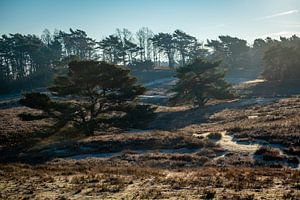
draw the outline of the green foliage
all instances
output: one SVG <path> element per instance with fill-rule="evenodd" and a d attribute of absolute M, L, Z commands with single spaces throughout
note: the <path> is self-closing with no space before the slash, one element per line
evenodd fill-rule
<path fill-rule="evenodd" d="M 214 52 L 213 53 L 210 57 L 214 60 L 222 60 L 223 62 L 223 66 L 229 68 L 230 71 L 247 67 L 247 62 L 245 62 L 245 60 L 249 59 L 247 52 L 248 54 L 250 48 L 247 44 L 247 41 L 235 37 L 227 36 L 219 36 L 219 40 L 208 40 L 206 46 L 212 48 Z"/>
<path fill-rule="evenodd" d="M 203 196 L 203 198 L 209 200 L 210 199 L 214 199 L 216 195 L 216 191 L 211 189 L 207 189 L 209 190 L 205 190 Z"/>
<path fill-rule="evenodd" d="M 32 92 L 34 93 L 28 93 L 24 94 L 24 98 L 19 100 L 21 105 L 26 105 L 26 106 L 31 108 L 43 110 L 47 110 L 49 107 L 51 101 L 49 97 L 45 94 L 38 93 Z"/>
<path fill-rule="evenodd" d="M 51 84 L 53 76 L 54 75 L 52 70 L 48 68 L 49 69 L 45 68 L 35 72 L 28 76 L 14 80 L 14 79 L 7 78 L 1 79 L 0 77 L 0 94 L 10 93 L 23 91 L 26 90 L 31 90 L 40 87 L 46 87 L 50 84 Z"/>
<path fill-rule="evenodd" d="M 207 137 L 212 140 L 220 140 L 222 138 L 222 134 L 218 132 L 214 132 L 210 133 Z"/>
<path fill-rule="evenodd" d="M 172 34 L 166 33 L 159 33 L 155 35 L 154 35 L 152 39 L 153 45 L 159 49 L 159 52 L 161 52 L 167 55 L 170 69 L 171 68 L 174 68 L 175 63 L 174 59 L 175 51 L 175 42 L 173 37 Z"/>
<path fill-rule="evenodd" d="M 269 80 L 299 79 L 299 52 L 300 46 L 299 37 L 295 36 L 288 38 L 281 37 L 280 40 L 274 40 L 270 38 L 262 39 L 256 39 L 252 47 L 248 46 L 247 41 L 238 38 L 227 36 L 220 36 L 218 40 L 208 40 L 206 46 L 212 49 L 214 51 L 207 57 L 211 60 L 222 60 L 222 67 L 228 69 L 228 74 L 239 77 L 244 76 L 251 78 L 255 78 L 261 74 L 265 78 Z"/>
<path fill-rule="evenodd" d="M 176 77 L 179 79 L 174 88 L 175 96 L 171 99 L 171 103 L 178 104 L 191 103 L 198 106 L 202 106 L 210 99 L 214 98 L 219 99 L 223 99 L 228 98 L 233 96 L 229 91 L 229 84 L 224 81 L 224 73 L 220 72 L 218 69 L 220 62 L 209 62 L 202 59 L 197 59 L 189 65 L 177 69 L 176 73 Z"/>
<path fill-rule="evenodd" d="M 121 54 L 120 49 L 122 45 L 122 43 L 120 39 L 116 36 L 112 35 L 110 35 L 104 39 L 100 42 L 99 41 L 99 45 L 103 52 L 103 59 L 106 60 L 111 63 L 116 64 L 121 61 Z"/>
<path fill-rule="evenodd" d="M 72 55 L 64 57 L 59 60 L 55 61 L 53 68 L 53 70 L 56 76 L 58 76 L 67 75 L 68 71 L 68 64 L 73 61 L 78 61 L 81 59 L 77 56 L 75 55 Z"/>
<path fill-rule="evenodd" d="M 3 35 L 0 39 L 0 81 L 1 93 L 5 93 L 10 92 L 15 90 L 19 91 L 22 89 L 30 89 L 36 87 L 40 87 L 45 85 L 51 81 L 52 76 L 52 72 L 51 67 L 53 63 L 57 58 L 55 52 L 59 52 L 61 49 L 55 46 L 56 40 L 51 41 L 48 45 L 44 44 L 41 39 L 34 35 L 9 34 L 11 35 Z"/>
<path fill-rule="evenodd" d="M 267 49 L 263 57 L 263 62 L 264 70 L 262 74 L 265 79 L 270 80 L 283 80 L 300 79 L 300 37 L 294 36 L 288 39 L 286 38 L 281 38 L 281 41 L 274 41 Z"/>
<path fill-rule="evenodd" d="M 113 125 L 123 127 L 145 126 L 145 122 L 153 117 L 153 108 L 146 105 L 139 105 L 137 101 L 137 96 L 145 93 L 145 88 L 136 84 L 136 79 L 129 75 L 129 70 L 105 62 L 91 61 L 74 61 L 69 64 L 69 71 L 67 76 L 58 76 L 54 81 L 54 85 L 49 89 L 54 96 L 64 97 L 64 99 L 54 100 L 50 99 L 46 94 L 34 93 L 25 94 L 23 99 L 19 100 L 21 104 L 26 106 L 44 111 L 44 114 L 57 120 L 56 127 L 61 128 L 70 123 L 75 127 L 82 130 L 87 134 L 92 134 L 94 130 L 102 125 Z"/>
<path fill-rule="evenodd" d="M 53 81 L 54 74 L 59 76 L 68 74 L 68 63 L 72 61 L 85 60 L 100 60 L 119 65 L 127 66 L 133 70 L 151 70 L 157 67 L 162 67 L 167 60 L 170 69 L 174 69 L 178 66 L 182 67 L 191 62 L 197 58 L 201 58 L 213 61 L 221 60 L 220 68 L 227 72 L 227 76 L 231 78 L 249 78 L 253 79 L 257 77 L 262 73 L 263 77 L 269 80 L 275 80 L 298 79 L 299 75 L 299 39 L 296 35 L 290 38 L 280 38 L 280 40 L 274 40 L 270 38 L 255 40 L 253 46 L 247 45 L 247 41 L 236 37 L 226 36 L 219 36 L 219 40 L 208 40 L 205 48 L 203 44 L 193 36 L 180 30 L 176 30 L 172 33 L 159 33 L 155 34 L 148 28 L 142 27 L 135 35 L 126 29 L 117 29 L 115 33 L 105 38 L 99 42 L 89 37 L 85 31 L 69 29 L 69 32 L 57 31 L 51 34 L 49 30 L 46 29 L 41 36 L 16 34 L 2 35 L 0 38 L 0 93 L 18 92 L 25 90 L 33 89 L 46 86 Z"/>
<path fill-rule="evenodd" d="M 70 33 L 60 32 L 52 34 L 46 29 L 40 38 L 35 35 L 29 35 L 15 34 L 3 35 L 0 39 L 0 88 L 1 93 L 16 92 L 46 86 L 53 80 L 53 73 L 61 74 L 65 73 L 66 65 L 72 60 L 97 58 L 96 49 L 96 43 L 93 39 L 89 38 L 85 32 L 81 30 L 75 30 L 70 29 Z"/>
<path fill-rule="evenodd" d="M 63 127 L 70 121 L 74 120 L 75 123 L 76 121 L 76 113 L 79 109 L 78 105 L 75 105 L 70 102 L 64 101 L 56 101 L 52 100 L 45 94 L 38 93 L 32 92 L 34 93 L 28 93 L 24 94 L 24 98 L 20 99 L 20 104 L 27 107 L 40 110 L 44 112 L 39 116 L 34 117 L 34 116 L 29 113 L 22 113 L 21 117 L 20 115 L 19 117 L 23 120 L 35 120 L 39 118 L 52 118 L 56 120 L 56 122 L 54 126 L 55 129 L 59 129 Z"/>
<path fill-rule="evenodd" d="M 184 32 L 179 30 L 175 30 L 174 34 L 173 35 L 175 47 L 179 52 L 181 56 L 181 66 L 185 66 L 186 62 L 186 56 L 187 58 L 189 54 L 193 44 L 197 41 L 195 37 L 191 36 Z"/>
<path fill-rule="evenodd" d="M 96 49 L 96 41 L 93 39 L 88 37 L 85 31 L 81 30 L 76 30 L 70 29 L 70 33 L 67 33 L 62 31 L 61 30 L 57 36 L 59 39 L 64 48 L 64 50 L 65 56 L 69 56 L 74 55 L 78 57 L 82 60 L 86 60 L 93 59 L 97 58 Z"/>
<path fill-rule="evenodd" d="M 145 126 L 155 118 L 155 112 L 154 114 L 155 107 L 148 105 L 136 105 L 130 109 L 124 117 L 124 122 L 123 124 L 127 127 L 143 129 Z"/>
<path fill-rule="evenodd" d="M 136 57 L 139 50 L 138 46 L 132 40 L 132 34 L 129 30 L 125 29 L 122 30 L 118 29 L 116 30 L 117 34 L 118 35 L 110 35 L 101 41 L 99 42 L 99 46 L 102 51 L 103 60 L 107 60 L 111 63 L 117 64 L 121 62 L 125 67 L 127 64 L 131 64 L 135 61 L 135 57 Z"/>

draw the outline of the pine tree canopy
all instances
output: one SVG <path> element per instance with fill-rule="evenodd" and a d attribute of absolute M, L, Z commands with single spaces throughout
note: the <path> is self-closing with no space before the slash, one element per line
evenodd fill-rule
<path fill-rule="evenodd" d="M 129 75 L 129 70 L 105 62 L 91 61 L 74 61 L 69 64 L 69 71 L 67 76 L 60 76 L 55 78 L 53 86 L 49 88 L 53 96 L 61 97 L 57 100 L 52 100 L 46 94 L 34 93 L 25 94 L 24 98 L 20 100 L 20 104 L 33 108 L 43 110 L 43 114 L 56 119 L 58 127 L 62 127 L 71 122 L 75 127 L 85 130 L 87 134 L 93 133 L 96 128 L 102 125 L 109 125 L 127 127 L 135 127 L 144 128 L 145 122 L 153 117 L 153 108 L 147 105 L 138 105 L 137 96 L 144 94 L 145 88 L 137 84 L 137 79 Z"/>
<path fill-rule="evenodd" d="M 176 94 L 174 96 L 170 101 L 173 104 L 182 104 L 189 103 L 193 104 L 197 106 L 202 106 L 210 99 L 221 99 L 228 98 L 232 96 L 229 91 L 230 86 L 224 79 L 224 73 L 218 69 L 220 62 L 211 62 L 203 60 L 198 58 L 193 62 L 183 67 L 177 69 L 176 74 L 178 81 L 173 89 Z"/>

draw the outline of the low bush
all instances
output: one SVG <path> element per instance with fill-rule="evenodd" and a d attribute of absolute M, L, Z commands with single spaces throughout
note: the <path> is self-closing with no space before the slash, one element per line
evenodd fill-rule
<path fill-rule="evenodd" d="M 261 146 L 260 148 L 256 150 L 255 155 L 264 155 L 268 154 L 273 155 L 278 155 L 280 154 L 279 151 L 271 147 L 267 146 Z"/>
<path fill-rule="evenodd" d="M 300 162 L 298 157 L 296 156 L 289 156 L 287 159 L 287 161 L 288 163 L 298 165 Z"/>
<path fill-rule="evenodd" d="M 28 121 L 39 120 L 47 118 L 45 117 L 47 116 L 37 114 L 25 113 L 26 112 L 18 114 L 18 117 L 22 119 L 24 121 Z"/>
<path fill-rule="evenodd" d="M 222 138 L 222 134 L 218 132 L 212 132 L 214 133 L 210 133 L 207 137 L 212 140 L 220 140 Z"/>
<path fill-rule="evenodd" d="M 214 199 L 216 195 L 216 191 L 211 189 L 209 190 L 205 190 L 203 196 L 204 199 Z"/>
<path fill-rule="evenodd" d="M 240 127 L 234 127 L 230 129 L 229 132 L 235 132 L 233 133 L 241 132 L 242 128 Z"/>
<path fill-rule="evenodd" d="M 271 147 L 267 146 L 263 146 L 259 148 L 255 153 L 255 155 L 258 155 L 263 157 L 261 158 L 265 161 L 283 161 L 285 158 L 285 156 L 281 155 L 280 154 L 279 150 L 277 150 Z"/>

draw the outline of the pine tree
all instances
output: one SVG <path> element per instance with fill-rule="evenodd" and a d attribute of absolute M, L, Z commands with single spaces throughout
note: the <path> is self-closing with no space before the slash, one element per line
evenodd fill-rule
<path fill-rule="evenodd" d="M 92 134 L 96 128 L 109 125 L 121 127 L 129 127 L 140 128 L 144 126 L 146 121 L 153 117 L 153 108 L 147 105 L 138 105 L 137 97 L 145 92 L 145 88 L 137 84 L 137 80 L 129 75 L 129 70 L 105 62 L 91 61 L 74 61 L 69 64 L 69 71 L 67 76 L 62 76 L 55 78 L 53 87 L 48 88 L 54 96 L 61 97 L 60 100 L 53 100 L 44 94 L 34 93 L 26 94 L 24 98 L 20 100 L 21 104 L 26 106 L 44 111 L 43 115 L 57 120 L 56 127 L 60 128 L 71 123 L 75 127 L 82 130 L 87 134 Z"/>
<path fill-rule="evenodd" d="M 300 78 L 300 37 L 294 36 L 290 38 L 280 38 L 280 41 L 274 41 L 268 46 L 264 52 L 263 57 L 263 70 L 262 75 L 265 79 L 270 80 L 296 80 Z"/>
<path fill-rule="evenodd" d="M 232 97 L 232 95 L 229 91 L 230 86 L 224 79 L 224 73 L 220 72 L 218 69 L 220 62 L 211 62 L 205 61 L 201 59 L 196 59 L 193 63 L 189 64 L 184 67 L 178 68 L 176 72 L 176 76 L 179 80 L 174 87 L 173 90 L 176 94 L 171 98 L 170 102 L 174 104 L 178 104 L 191 103 L 197 106 L 202 106 L 210 99 L 214 98 L 218 99 L 222 99 Z"/>

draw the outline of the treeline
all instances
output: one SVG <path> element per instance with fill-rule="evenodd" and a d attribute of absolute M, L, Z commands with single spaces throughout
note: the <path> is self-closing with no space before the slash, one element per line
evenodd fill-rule
<path fill-rule="evenodd" d="M 263 66 L 264 66 L 262 74 L 263 77 L 269 80 L 300 80 L 300 38 L 296 36 L 292 36 L 291 38 L 281 38 L 280 41 L 274 40 L 270 41 L 270 47 L 265 50 L 263 58 Z"/>
<path fill-rule="evenodd" d="M 186 61 L 193 60 L 197 57 L 201 56 L 205 56 L 208 54 L 208 50 L 204 48 L 202 43 L 201 43 L 194 37 L 180 30 L 176 30 L 173 34 L 167 33 L 162 33 L 154 34 L 149 28 L 143 27 L 135 34 L 126 29 L 117 29 L 115 34 L 110 35 L 99 42 L 99 49 L 101 53 L 100 55 L 101 59 L 114 64 L 121 64 L 124 66 L 128 66 L 134 69 L 152 69 L 156 66 L 166 65 L 166 60 L 169 68 L 173 69 L 177 66 L 184 66 Z"/>
<path fill-rule="evenodd" d="M 175 30 L 174 33 L 153 33 L 149 28 L 143 27 L 135 33 L 133 33 L 127 29 L 116 29 L 115 33 L 106 37 L 99 41 L 89 37 L 85 31 L 69 29 L 69 32 L 59 31 L 52 33 L 46 29 L 41 36 L 16 34 L 3 35 L 0 39 L 0 93 L 5 93 L 25 89 L 46 86 L 53 78 L 53 74 L 65 72 L 69 62 L 75 60 L 99 60 L 108 62 L 114 64 L 126 66 L 133 70 L 151 70 L 157 67 L 165 66 L 173 69 L 184 66 L 197 58 L 204 58 L 211 61 L 222 60 L 221 66 L 226 69 L 229 75 L 237 77 L 244 76 L 255 78 L 263 71 L 263 76 L 268 79 L 280 79 L 299 76 L 299 37 L 283 38 L 279 40 L 265 39 L 256 39 L 253 45 L 249 45 L 246 40 L 241 39 L 229 36 L 221 36 L 216 40 L 207 40 L 205 43 L 200 41 L 195 37 L 180 30 Z M 293 73 L 295 69 L 298 73 Z"/>
<path fill-rule="evenodd" d="M 60 48 L 60 43 L 57 41 L 53 41 L 48 44 L 44 43 L 38 36 L 32 35 L 11 34 L 9 35 L 3 35 L 0 39 L 0 89 L 1 93 L 9 92 L 15 89 L 24 89 L 30 87 L 35 87 L 39 85 L 41 86 L 46 84 L 50 81 L 52 74 L 52 69 L 55 62 L 61 58 L 61 56 L 58 52 Z"/>
<path fill-rule="evenodd" d="M 27 89 L 46 86 L 53 79 L 53 75 L 56 69 L 60 70 L 72 60 L 79 59 L 95 59 L 97 48 L 95 40 L 89 38 L 85 32 L 80 30 L 74 30 L 70 29 L 70 33 L 58 31 L 52 34 L 46 29 L 41 36 L 16 34 L 3 35 L 0 39 L 0 89 L 1 93 L 5 93 L 14 91 L 19 91 L 23 89 Z"/>

